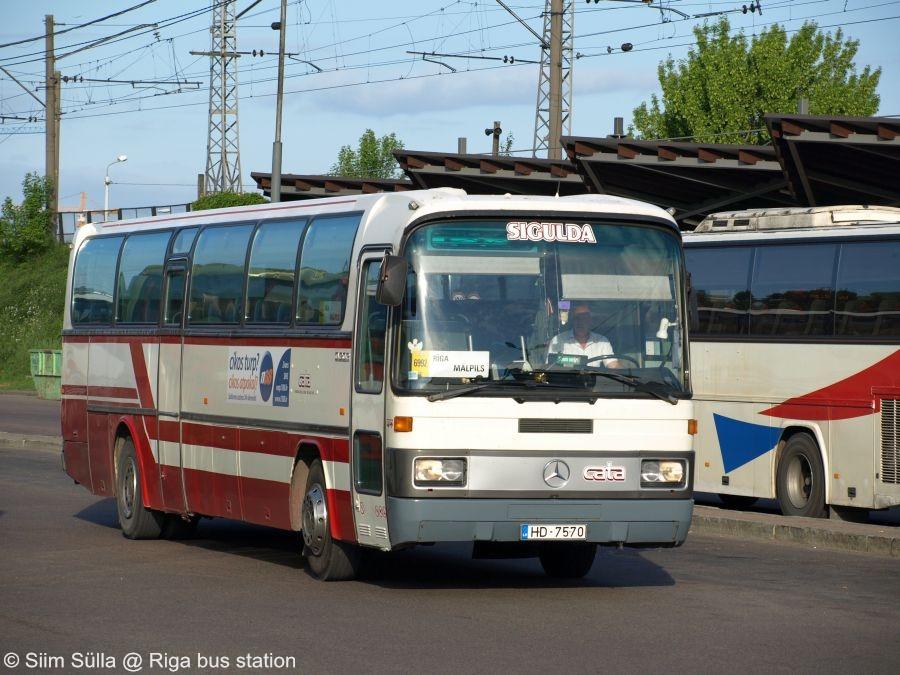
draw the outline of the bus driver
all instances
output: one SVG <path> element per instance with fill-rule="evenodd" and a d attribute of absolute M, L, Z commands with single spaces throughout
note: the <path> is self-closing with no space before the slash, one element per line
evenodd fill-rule
<path fill-rule="evenodd" d="M 570 321 L 570 330 L 561 332 L 551 340 L 548 346 L 546 362 L 550 362 L 552 354 L 559 354 L 578 355 L 593 359 L 592 365 L 602 365 L 617 368 L 622 366 L 616 359 L 600 359 L 595 357 L 612 355 L 614 351 L 610 342 L 606 337 L 591 330 L 592 324 L 592 316 L 590 307 L 586 302 L 575 303 L 572 309 Z"/>

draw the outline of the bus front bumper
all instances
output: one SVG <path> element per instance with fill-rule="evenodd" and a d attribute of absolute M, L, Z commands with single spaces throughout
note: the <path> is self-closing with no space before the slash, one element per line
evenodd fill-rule
<path fill-rule="evenodd" d="M 683 543 L 690 527 L 693 505 L 693 499 L 613 499 L 571 500 L 483 499 L 424 499 L 387 497 L 387 513 L 391 544 L 395 547 L 406 544 L 469 541 L 486 541 L 509 542 L 521 541 L 522 524 L 583 524 L 587 526 L 586 540 L 590 542 L 646 546 L 677 546 Z"/>

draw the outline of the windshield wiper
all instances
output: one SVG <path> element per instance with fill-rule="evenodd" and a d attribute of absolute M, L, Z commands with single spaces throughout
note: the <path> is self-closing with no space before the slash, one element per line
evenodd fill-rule
<path fill-rule="evenodd" d="M 600 371 L 590 371 L 584 373 L 586 374 L 605 377 L 630 386 L 637 391 L 649 394 L 654 397 L 667 402 L 673 405 L 677 405 L 678 399 L 669 391 L 662 390 L 649 381 L 643 380 L 634 376 L 629 376 L 617 373 Z"/>
<path fill-rule="evenodd" d="M 457 389 L 448 389 L 442 392 L 429 395 L 426 399 L 430 402 L 445 400 L 470 394 L 479 391 L 497 383 L 495 382 L 482 382 L 465 387 L 461 387 Z"/>

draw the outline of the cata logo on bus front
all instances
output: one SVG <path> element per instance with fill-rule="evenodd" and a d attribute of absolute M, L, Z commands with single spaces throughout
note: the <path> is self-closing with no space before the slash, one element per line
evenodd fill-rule
<path fill-rule="evenodd" d="M 271 352 L 278 353 L 279 348 L 262 349 L 233 347 L 229 350 L 228 365 L 228 372 L 226 380 L 226 398 L 228 402 L 261 405 L 272 405 L 278 407 L 285 407 L 289 406 L 290 382 L 291 348 L 284 349 L 276 367 Z"/>

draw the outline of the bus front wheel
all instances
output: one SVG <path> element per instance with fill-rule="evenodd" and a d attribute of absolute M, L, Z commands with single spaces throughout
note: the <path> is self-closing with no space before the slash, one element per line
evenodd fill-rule
<path fill-rule="evenodd" d="M 331 535 L 323 465 L 317 458 L 310 467 L 308 475 L 305 493 L 301 506 L 301 517 L 304 555 L 313 574 L 322 581 L 348 580 L 355 578 L 360 568 L 361 554 L 359 547 L 346 542 L 334 540 Z"/>
<path fill-rule="evenodd" d="M 141 476 L 134 445 L 130 438 L 126 438 L 119 449 L 117 461 L 117 493 L 116 498 L 118 518 L 124 536 L 130 539 L 154 539 L 160 536 L 164 519 L 164 514 L 144 507 L 141 488 Z"/>
<path fill-rule="evenodd" d="M 776 479 L 776 493 L 783 515 L 821 518 L 826 517 L 824 471 L 820 453 L 816 441 L 807 433 L 798 433 L 788 440 L 782 452 L 778 465 Z"/>
<path fill-rule="evenodd" d="M 565 579 L 574 579 L 581 578 L 588 574 L 594 562 L 596 554 L 596 544 L 584 542 L 543 542 L 539 550 L 539 560 L 546 574 L 551 577 Z"/>

